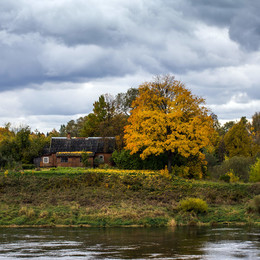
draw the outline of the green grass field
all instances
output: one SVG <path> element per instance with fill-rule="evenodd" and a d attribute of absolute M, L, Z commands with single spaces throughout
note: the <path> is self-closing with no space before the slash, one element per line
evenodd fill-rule
<path fill-rule="evenodd" d="M 30 170 L 22 172 L 0 172 L 0 226 L 25 225 L 51 226 L 66 225 L 115 226 L 131 225 L 152 226 L 182 225 L 223 224 L 250 224 L 260 225 L 260 215 L 248 210 L 248 204 L 256 195 L 260 194 L 260 184 L 252 184 L 240 183 L 230 184 L 222 182 L 214 182 L 202 180 L 189 180 L 173 177 L 158 171 L 128 171 L 112 169 L 56 168 L 38 171 Z M 192 211 L 183 211 L 178 208 L 179 201 L 188 197 L 200 198 L 208 203 L 208 213 L 196 213 Z"/>

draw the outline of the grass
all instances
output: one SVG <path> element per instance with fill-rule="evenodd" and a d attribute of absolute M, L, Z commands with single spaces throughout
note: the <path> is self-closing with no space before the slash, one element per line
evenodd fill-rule
<path fill-rule="evenodd" d="M 231 223 L 260 224 L 260 219 L 259 213 L 247 211 L 247 205 L 256 195 L 260 194 L 260 184 L 237 183 L 231 184 L 219 182 L 189 180 L 162 175 L 158 172 L 150 171 L 127 171 L 111 169 L 57 168 L 38 171 L 30 170 L 22 172 L 8 172 L 8 174 L 0 173 L 0 225 L 4 226 L 11 225 L 79 225 L 102 226 L 123 226 L 128 225 L 157 226 L 197 224 L 212 224 Z M 185 212 L 178 209 L 179 201 L 189 197 L 195 197 L 205 200 L 208 205 L 208 213 Z"/>

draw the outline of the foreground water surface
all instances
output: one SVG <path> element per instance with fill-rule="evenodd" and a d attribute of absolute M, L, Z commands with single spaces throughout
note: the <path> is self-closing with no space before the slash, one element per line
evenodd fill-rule
<path fill-rule="evenodd" d="M 174 228 L 0 228 L 0 259 L 15 259 L 19 258 L 28 259 L 132 259 L 225 259 L 260 259 L 260 233 L 259 228 L 241 227 L 178 227 Z"/>

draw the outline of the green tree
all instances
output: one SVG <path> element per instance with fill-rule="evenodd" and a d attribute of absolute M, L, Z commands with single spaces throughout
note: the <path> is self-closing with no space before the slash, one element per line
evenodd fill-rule
<path fill-rule="evenodd" d="M 59 134 L 61 137 L 65 137 L 67 134 L 66 126 L 64 125 L 65 124 L 61 125 L 59 130 Z"/>
<path fill-rule="evenodd" d="M 138 89 L 134 88 L 129 88 L 126 93 L 121 93 L 117 94 L 115 99 L 116 107 L 118 113 L 122 113 L 128 116 L 129 116 L 130 112 L 132 108 L 132 104 L 134 100 L 135 100 L 138 95 Z"/>
<path fill-rule="evenodd" d="M 107 113 L 107 104 L 105 100 L 105 96 L 103 95 L 102 94 L 99 98 L 99 100 L 94 103 L 93 106 L 93 113 L 91 113 L 87 116 L 85 118 L 83 126 L 81 130 L 81 136 L 89 137 L 90 136 L 102 136 L 101 134 L 100 123 L 104 121 L 106 119 Z"/>
<path fill-rule="evenodd" d="M 248 127 L 247 121 L 245 117 L 242 117 L 240 121 L 238 123 L 234 124 L 232 128 L 227 132 L 224 138 L 225 148 L 229 157 L 238 156 L 243 156 L 248 157 L 253 155 L 253 142 L 252 137 L 249 132 Z"/>
<path fill-rule="evenodd" d="M 45 135 L 44 134 L 39 132 L 36 129 L 36 131 L 31 133 L 29 137 L 29 145 L 28 149 L 25 149 L 22 154 L 23 157 L 22 158 L 23 163 L 27 163 L 31 164 L 33 163 L 33 159 L 42 155 L 43 155 L 44 149 L 48 144 L 49 143 L 49 139 L 45 137 Z"/>
<path fill-rule="evenodd" d="M 81 158 L 82 158 L 82 162 L 85 168 L 86 167 L 90 167 L 91 165 L 90 161 L 89 160 L 90 157 L 88 153 L 84 152 L 86 153 L 82 153 Z"/>
<path fill-rule="evenodd" d="M 230 121 L 226 122 L 223 126 L 219 126 L 217 130 L 220 136 L 224 136 L 235 124 L 235 122 L 233 121 Z"/>
<path fill-rule="evenodd" d="M 249 174 L 249 181 L 252 182 L 260 182 L 260 158 L 258 158 L 254 165 L 251 166 Z"/>
<path fill-rule="evenodd" d="M 100 96 L 98 101 L 93 104 L 93 112 L 86 116 L 84 120 L 83 126 L 81 130 L 81 136 L 90 137 L 88 136 L 111 137 L 117 137 L 117 140 L 119 140 L 119 143 L 122 142 L 123 131 L 127 121 L 127 116 L 118 110 L 116 108 L 116 102 L 113 96 L 108 94 Z"/>
<path fill-rule="evenodd" d="M 255 143 L 259 146 L 260 146 L 260 112 L 257 112 L 253 115 L 252 120 L 252 124 L 254 139 Z M 260 150 L 259 148 L 258 146 L 258 150 Z"/>

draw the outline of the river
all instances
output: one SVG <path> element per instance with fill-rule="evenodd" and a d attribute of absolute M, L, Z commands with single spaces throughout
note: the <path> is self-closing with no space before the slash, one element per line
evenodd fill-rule
<path fill-rule="evenodd" d="M 165 228 L 132 228 L 127 228 L 0 228 L 0 259 L 15 259 L 19 258 L 28 259 L 215 259 L 219 260 L 240 259 L 260 259 L 260 233 L 259 228 L 247 227 L 187 227 Z"/>

